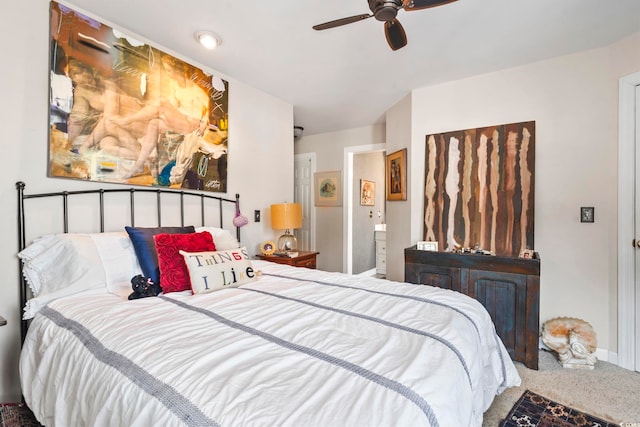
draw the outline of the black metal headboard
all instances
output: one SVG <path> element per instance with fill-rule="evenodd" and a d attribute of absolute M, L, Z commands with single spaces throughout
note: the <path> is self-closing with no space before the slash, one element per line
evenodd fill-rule
<path fill-rule="evenodd" d="M 181 226 L 185 226 L 185 200 L 195 201 L 199 200 L 201 225 L 206 225 L 206 208 L 205 201 L 217 200 L 219 223 L 219 227 L 223 228 L 224 223 L 223 219 L 224 203 L 234 204 L 234 212 L 239 212 L 239 194 L 235 194 L 235 200 L 207 194 L 161 188 L 118 188 L 65 191 L 42 193 L 25 194 L 25 183 L 20 181 L 16 183 L 18 199 L 17 209 L 18 227 L 18 252 L 23 250 L 26 246 L 25 201 L 32 199 L 53 198 L 61 197 L 62 207 L 63 233 L 69 233 L 69 200 L 72 196 L 97 194 L 99 227 L 99 232 L 105 232 L 105 195 L 112 193 L 129 193 L 130 218 L 127 225 L 135 226 L 135 212 L 136 208 L 135 197 L 137 193 L 152 193 L 156 194 L 157 225 L 161 227 L 163 218 L 162 209 L 162 198 L 163 194 L 169 194 L 173 197 L 179 196 L 180 218 Z M 22 264 L 19 260 L 20 298 L 21 330 L 21 342 L 25 339 L 28 321 L 22 319 L 22 309 L 26 304 L 28 296 L 27 292 L 28 286 L 22 272 Z M 236 232 L 236 238 L 240 242 L 240 228 L 234 225 Z"/>

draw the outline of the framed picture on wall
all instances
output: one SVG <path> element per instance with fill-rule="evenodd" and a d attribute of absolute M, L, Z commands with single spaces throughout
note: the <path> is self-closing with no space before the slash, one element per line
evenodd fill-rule
<path fill-rule="evenodd" d="M 123 30 L 112 27 L 56 1 L 50 1 L 49 79 L 49 119 L 48 176 L 112 183 L 192 189 L 223 193 L 227 193 L 227 166 L 229 110 L 229 83 L 220 77 L 135 38 Z"/>
<path fill-rule="evenodd" d="M 425 136 L 425 157 L 423 197 L 423 223 L 424 227 L 423 240 L 438 241 L 442 252 L 455 251 L 457 246 L 500 256 L 517 257 L 522 249 L 534 248 L 535 166 L 535 121 L 502 124 L 430 134 Z"/>
<path fill-rule="evenodd" d="M 386 197 L 388 201 L 402 200 L 407 200 L 406 177 L 407 172 L 406 167 L 407 148 L 403 149 L 387 155 L 386 168 Z"/>
<path fill-rule="evenodd" d="M 363 179 L 360 179 L 360 200 L 361 198 L 360 204 L 363 206 L 375 206 L 375 182 Z"/>
<path fill-rule="evenodd" d="M 326 172 L 319 172 L 314 174 L 314 196 L 315 206 L 342 206 L 342 171 L 328 171 Z"/>

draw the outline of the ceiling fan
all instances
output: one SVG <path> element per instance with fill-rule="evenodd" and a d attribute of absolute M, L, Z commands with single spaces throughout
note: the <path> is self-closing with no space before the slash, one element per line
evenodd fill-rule
<path fill-rule="evenodd" d="M 363 14 L 342 18 L 313 26 L 312 28 L 316 30 L 323 30 L 348 24 L 363 20 L 372 17 L 384 22 L 385 34 L 388 43 L 392 50 L 397 50 L 403 47 L 407 44 L 406 34 L 403 27 L 396 18 L 397 13 L 401 9 L 408 11 L 419 10 L 444 5 L 458 0 L 368 0 L 370 10 L 372 14 Z"/>

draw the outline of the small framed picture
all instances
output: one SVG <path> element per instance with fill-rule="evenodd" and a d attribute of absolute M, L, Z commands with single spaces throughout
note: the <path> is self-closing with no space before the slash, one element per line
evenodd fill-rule
<path fill-rule="evenodd" d="M 266 241 L 262 243 L 261 242 L 260 249 L 261 253 L 268 256 L 273 254 L 275 251 L 275 245 L 273 241 Z"/>
<path fill-rule="evenodd" d="M 581 207 L 580 210 L 580 222 L 585 223 L 593 223 L 594 221 L 594 207 Z"/>
<path fill-rule="evenodd" d="M 386 199 L 390 201 L 399 200 L 407 200 L 407 187 L 406 183 L 407 169 L 407 150 L 406 148 L 387 155 L 386 162 Z"/>
<path fill-rule="evenodd" d="M 432 251 L 438 251 L 438 242 L 434 241 L 421 241 L 417 242 L 417 249 L 419 250 Z"/>
<path fill-rule="evenodd" d="M 314 174 L 314 196 L 315 206 L 342 206 L 342 178 L 341 171 L 329 171 L 325 172 L 318 172 Z"/>
<path fill-rule="evenodd" d="M 361 188 L 361 200 L 360 204 L 363 206 L 375 206 L 375 182 L 363 179 L 360 180 Z"/>
<path fill-rule="evenodd" d="M 534 258 L 534 251 L 530 249 L 525 249 L 521 251 L 519 255 L 519 258 L 532 259 Z"/>

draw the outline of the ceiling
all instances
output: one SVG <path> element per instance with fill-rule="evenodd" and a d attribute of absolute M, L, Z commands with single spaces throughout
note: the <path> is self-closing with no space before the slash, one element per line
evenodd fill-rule
<path fill-rule="evenodd" d="M 322 31 L 312 30 L 313 25 L 340 18 L 369 12 L 367 0 L 281 0 L 277 1 L 199 0 L 73 0 L 65 3 L 123 31 L 147 40 L 151 44 L 192 62 L 275 96 L 294 105 L 294 124 L 304 127 L 306 135 L 366 126 L 384 121 L 385 111 L 413 89 L 524 64 L 547 58 L 607 45 L 640 30 L 640 0 L 462 0 L 439 7 L 408 12 L 401 9 L 397 15 L 409 39 L 406 47 L 393 52 L 387 45 L 382 23 L 373 18 Z M 217 50 L 207 51 L 195 42 L 194 33 L 199 30 L 211 30 L 220 35 L 223 41 Z"/>

